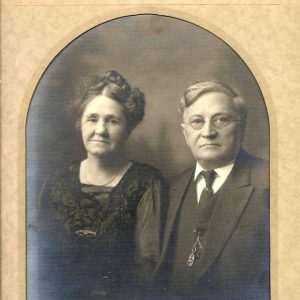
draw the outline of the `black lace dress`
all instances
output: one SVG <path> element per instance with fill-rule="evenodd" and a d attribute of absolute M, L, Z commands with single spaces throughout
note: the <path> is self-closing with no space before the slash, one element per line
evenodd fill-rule
<path fill-rule="evenodd" d="M 39 293 L 40 299 L 128 299 L 139 298 L 138 278 L 142 281 L 148 280 L 160 254 L 161 240 L 165 207 L 165 183 L 160 171 L 148 165 L 134 162 L 117 185 L 113 187 L 103 187 L 81 184 L 79 180 L 79 163 L 52 177 L 45 183 L 41 195 L 40 219 L 38 228 L 39 236 L 38 244 L 39 250 Z"/>

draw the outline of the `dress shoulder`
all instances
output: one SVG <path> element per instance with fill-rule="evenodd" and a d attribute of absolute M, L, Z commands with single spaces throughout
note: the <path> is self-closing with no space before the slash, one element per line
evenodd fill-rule
<path fill-rule="evenodd" d="M 78 162 L 76 162 L 67 167 L 59 169 L 52 173 L 53 174 L 48 177 L 50 178 L 62 178 L 64 179 L 73 177 L 79 175 L 80 163 Z"/>
<path fill-rule="evenodd" d="M 151 180 L 156 179 L 164 182 L 165 180 L 160 170 L 157 168 L 148 164 L 134 161 L 132 166 L 130 170 L 132 175 L 137 177 L 141 179 L 142 180 Z"/>
<path fill-rule="evenodd" d="M 43 205 L 43 202 L 59 202 L 62 198 L 63 195 L 69 196 L 73 193 L 78 193 L 80 188 L 79 173 L 79 163 L 75 163 L 66 168 L 57 170 L 47 177 L 40 191 L 39 198 L 39 206 Z"/>

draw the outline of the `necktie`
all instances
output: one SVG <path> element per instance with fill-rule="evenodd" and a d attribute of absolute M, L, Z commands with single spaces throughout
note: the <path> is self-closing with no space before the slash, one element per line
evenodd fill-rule
<path fill-rule="evenodd" d="M 195 259 L 200 257 L 200 253 L 203 248 L 202 241 L 203 243 L 203 237 L 206 231 L 207 227 L 212 211 L 214 207 L 214 201 L 210 201 L 213 195 L 212 185 L 216 174 L 214 170 L 210 170 L 206 171 L 203 171 L 199 174 L 204 177 L 206 185 L 201 194 L 199 202 L 197 206 L 197 221 L 195 225 L 194 231 L 196 238 L 195 242 L 193 246 L 190 254 L 188 258 L 187 265 L 191 267 L 194 263 Z"/>
<path fill-rule="evenodd" d="M 199 174 L 204 177 L 206 185 L 204 189 L 202 191 L 200 198 L 200 200 L 197 207 L 198 214 L 198 219 L 195 228 L 198 232 L 196 232 L 202 236 L 203 236 L 206 230 L 206 227 L 212 212 L 214 206 L 214 202 L 211 199 L 213 195 L 212 185 L 216 174 L 214 170 L 209 170 L 207 171 L 203 171 Z"/>

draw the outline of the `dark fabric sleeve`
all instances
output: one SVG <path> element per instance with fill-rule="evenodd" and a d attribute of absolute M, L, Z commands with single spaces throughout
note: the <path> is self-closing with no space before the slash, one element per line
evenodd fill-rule
<path fill-rule="evenodd" d="M 63 223 L 61 219 L 61 209 L 62 205 L 61 198 L 62 193 L 61 192 L 62 180 L 56 176 L 52 176 L 44 183 L 39 196 L 39 212 L 37 229 L 38 231 L 38 241 L 37 245 L 38 257 L 38 293 L 40 299 L 50 299 L 50 294 L 53 299 L 59 299 L 63 293 L 65 283 L 64 266 L 68 259 L 67 252 L 63 251 L 64 247 L 64 244 L 67 244 L 66 237 L 63 230 Z"/>
<path fill-rule="evenodd" d="M 38 223 L 39 241 L 44 242 L 43 244 L 51 238 L 51 233 L 56 230 L 52 227 L 54 227 L 54 219 L 56 219 L 53 213 L 52 201 L 53 195 L 55 192 L 57 183 L 57 179 L 53 177 L 46 179 L 43 185 L 40 192 L 38 200 L 39 209 L 38 218 Z"/>
<path fill-rule="evenodd" d="M 54 246 L 56 231 L 57 224 L 51 216 L 53 215 L 50 213 L 51 207 L 51 198 L 54 178 L 48 178 L 44 183 L 39 194 L 38 199 L 38 220 L 37 224 L 38 238 L 37 248 L 38 254 L 38 282 L 37 284 L 39 297 L 44 297 L 44 299 L 48 299 L 47 294 L 52 294 L 53 288 L 56 284 L 55 279 L 57 272 L 57 267 L 56 265 L 57 259 L 55 251 L 55 244 Z"/>
<path fill-rule="evenodd" d="M 167 203 L 166 194 L 166 183 L 160 178 L 153 178 L 150 185 L 146 190 L 137 208 L 136 238 L 136 260 L 138 267 L 138 275 L 140 283 L 144 285 L 151 282 L 152 274 L 160 256 L 162 239 L 162 235 L 164 227 L 166 210 L 167 210 L 166 203 Z"/>
<path fill-rule="evenodd" d="M 41 190 L 39 197 L 39 208 L 38 229 L 40 233 L 40 238 L 44 240 L 51 240 L 55 237 L 57 240 L 57 233 L 61 231 L 61 225 L 59 221 L 61 218 L 61 209 L 62 205 L 61 201 L 62 183 L 60 179 L 56 175 L 46 180 Z"/>

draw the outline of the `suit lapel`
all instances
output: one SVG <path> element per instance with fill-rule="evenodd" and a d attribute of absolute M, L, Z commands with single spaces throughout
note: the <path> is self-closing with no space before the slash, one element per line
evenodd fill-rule
<path fill-rule="evenodd" d="M 249 177 L 251 168 L 250 163 L 247 159 L 243 160 L 240 155 L 236 162 L 231 174 L 226 181 L 217 202 L 208 227 L 206 245 L 205 250 L 199 261 L 199 270 L 198 279 L 203 275 L 215 260 L 225 245 L 236 225 L 244 209 L 254 188 L 249 185 L 250 179 Z"/>
<path fill-rule="evenodd" d="M 163 261 L 164 261 L 169 252 L 169 244 L 173 233 L 175 228 L 179 210 L 183 201 L 190 181 L 194 172 L 194 168 L 189 170 L 183 175 L 181 179 L 176 182 L 176 184 L 173 184 L 169 192 L 169 199 L 173 201 L 169 203 L 169 206 L 167 220 L 164 235 L 163 241 L 162 252 L 160 262 L 158 265 L 158 268 Z"/>

